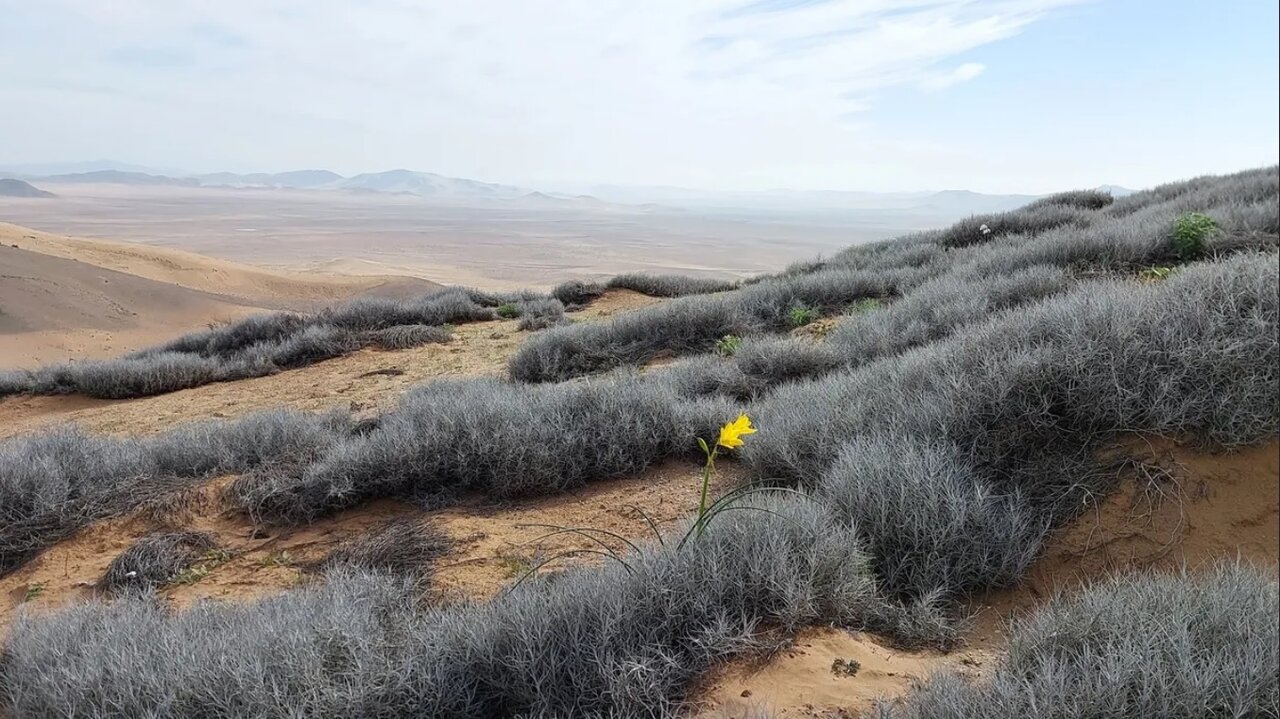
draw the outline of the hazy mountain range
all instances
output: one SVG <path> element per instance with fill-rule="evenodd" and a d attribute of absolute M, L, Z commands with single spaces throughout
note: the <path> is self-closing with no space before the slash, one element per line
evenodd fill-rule
<path fill-rule="evenodd" d="M 890 192 L 812 191 L 783 189 L 759 191 L 713 191 L 664 186 L 589 185 L 557 188 L 557 193 L 402 169 L 346 176 L 324 169 L 244 174 L 225 172 L 203 174 L 165 173 L 134 165 L 98 161 L 0 167 L 0 175 L 36 184 L 99 183 L 148 186 L 209 187 L 256 189 L 279 189 L 399 194 L 450 201 L 518 201 L 523 204 L 584 206 L 598 208 L 612 204 L 649 205 L 706 210 L 749 210 L 761 212 L 805 211 L 834 212 L 918 211 L 931 214 L 952 215 L 1005 211 L 1023 205 L 1038 196 L 1026 194 L 988 194 L 962 190 L 898 193 Z M 1120 196 L 1133 191 L 1108 184 L 1101 188 Z"/>

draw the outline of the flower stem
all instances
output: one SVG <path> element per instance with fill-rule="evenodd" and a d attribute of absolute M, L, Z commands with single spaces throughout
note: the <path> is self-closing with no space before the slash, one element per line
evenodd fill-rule
<path fill-rule="evenodd" d="M 718 446 L 711 449 L 707 454 L 707 460 L 703 470 L 700 502 L 697 520 L 698 534 L 701 535 L 703 522 L 707 509 L 707 504 L 709 488 L 709 482 L 711 475 L 714 470 L 714 463 L 718 449 Z"/>

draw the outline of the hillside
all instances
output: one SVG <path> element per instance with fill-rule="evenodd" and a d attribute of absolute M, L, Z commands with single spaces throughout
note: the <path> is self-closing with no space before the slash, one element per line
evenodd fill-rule
<path fill-rule="evenodd" d="M 353 277 L 276 272 L 170 249 L 126 243 L 65 237 L 0 223 L 0 262 L 5 280 L 0 285 L 0 366 L 20 366 L 66 358 L 112 356 L 209 323 L 221 323 L 267 309 L 310 309 L 320 304 L 363 294 L 398 297 L 439 287 L 425 280 L 383 276 Z"/>
<path fill-rule="evenodd" d="M 740 280 L 632 274 L 514 293 L 452 288 L 409 296 L 336 302 L 316 313 L 255 315 L 112 358 L 0 374 L 0 714 L 23 716 L 831 717 L 961 719 L 996 717 L 1269 716 L 1280 712 L 1280 285 L 1280 167 L 1167 184 L 1119 198 L 1093 190 L 1073 191 Z"/>
<path fill-rule="evenodd" d="M 13 248 L 5 243 L 0 250 L 0 361 L 9 366 L 50 360 L 58 355 L 89 356 L 120 353 L 143 336 L 153 338 L 205 323 L 227 321 L 262 308 L 239 303 L 232 298 L 156 281 L 86 263 Z"/>
<path fill-rule="evenodd" d="M 0 196 L 6 197 L 29 198 L 49 198 L 54 197 L 54 194 L 37 188 L 26 182 L 18 179 L 0 178 Z"/>

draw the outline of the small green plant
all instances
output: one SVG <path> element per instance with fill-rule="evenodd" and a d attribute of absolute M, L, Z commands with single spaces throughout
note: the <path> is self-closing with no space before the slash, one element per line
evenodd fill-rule
<path fill-rule="evenodd" d="M 789 310 L 788 319 L 792 327 L 803 327 L 813 322 L 819 318 L 818 312 L 804 305 L 796 305 Z"/>
<path fill-rule="evenodd" d="M 177 584 L 188 585 L 198 583 L 206 577 L 216 568 L 232 558 L 231 552 L 225 549 L 218 548 L 210 550 L 203 555 L 199 561 L 175 574 L 170 581 L 171 584 Z"/>
<path fill-rule="evenodd" d="M 37 582 L 27 586 L 23 596 L 23 602 L 30 602 L 36 599 L 43 594 L 47 586 L 47 582 Z"/>
<path fill-rule="evenodd" d="M 277 567 L 291 567 L 295 562 L 295 558 L 286 550 L 276 552 L 272 552 L 265 556 L 260 563 L 263 568 Z"/>
<path fill-rule="evenodd" d="M 861 668 L 860 662 L 855 659 L 849 659 L 837 658 L 832 663 L 831 672 L 837 676 L 846 677 L 852 677 L 856 675 Z"/>
<path fill-rule="evenodd" d="M 537 563 L 531 556 L 516 549 L 500 549 L 495 553 L 507 576 L 511 578 L 527 574 L 533 569 Z"/>
<path fill-rule="evenodd" d="M 1140 279 L 1151 282 L 1167 279 L 1173 272 L 1175 268 L 1167 266 L 1153 266 L 1142 270 L 1139 274 Z"/>
<path fill-rule="evenodd" d="M 212 572 L 212 568 L 202 564 L 197 564 L 182 570 L 175 574 L 170 583 L 182 585 L 190 585 L 200 582 Z"/>
<path fill-rule="evenodd" d="M 1171 243 L 1174 256 L 1183 261 L 1193 260 L 1205 254 L 1207 240 L 1218 230 L 1216 222 L 1210 217 L 1202 213 L 1193 212 L 1184 214 L 1177 218 L 1171 237 Z"/>
<path fill-rule="evenodd" d="M 514 303 L 505 303 L 495 308 L 495 314 L 500 317 L 506 319 L 514 319 L 518 317 L 520 313 L 517 307 Z"/>
<path fill-rule="evenodd" d="M 716 341 L 715 348 L 716 353 L 722 356 L 729 357 L 734 355 L 741 347 L 742 343 L 742 339 L 735 335 L 727 335 Z"/>
<path fill-rule="evenodd" d="M 849 313 L 860 313 L 873 311 L 881 308 L 883 304 L 881 300 L 876 298 L 863 298 L 853 303 L 849 308 Z"/>

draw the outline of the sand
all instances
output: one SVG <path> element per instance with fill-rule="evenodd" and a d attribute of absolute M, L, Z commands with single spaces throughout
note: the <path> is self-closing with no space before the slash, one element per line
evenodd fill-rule
<path fill-rule="evenodd" d="M 365 293 L 398 296 L 428 292 L 440 286 L 423 279 L 377 275 L 355 277 L 270 271 L 175 250 L 118 242 L 65 237 L 0 223 L 0 368 L 27 366 L 70 359 L 113 357 L 184 333 L 267 310 L 308 310 Z"/>

